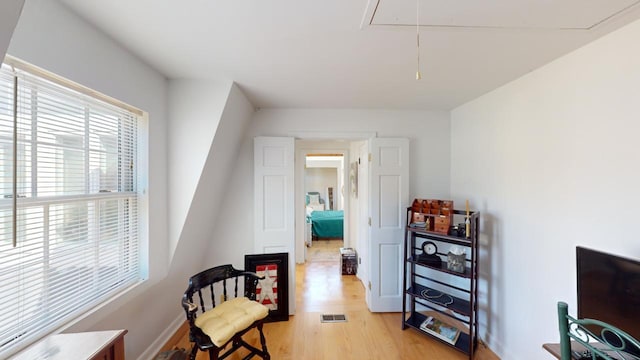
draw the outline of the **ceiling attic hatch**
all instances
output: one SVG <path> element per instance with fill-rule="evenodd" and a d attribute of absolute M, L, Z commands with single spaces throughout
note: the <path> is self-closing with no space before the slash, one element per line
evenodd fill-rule
<path fill-rule="evenodd" d="M 524 30 L 590 30 L 608 21 L 640 8 L 640 0 L 574 0 L 552 1 L 526 0 L 506 0 L 466 1 L 419 0 L 419 18 L 421 27 L 449 28 Z M 416 0 L 371 0 L 362 21 L 372 26 L 416 26 Z"/>

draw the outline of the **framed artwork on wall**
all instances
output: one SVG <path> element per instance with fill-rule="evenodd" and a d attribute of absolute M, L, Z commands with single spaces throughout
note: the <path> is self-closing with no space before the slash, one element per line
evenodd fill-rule
<path fill-rule="evenodd" d="M 274 253 L 272 254 L 267 254 L 245 255 L 245 270 L 254 272 L 265 279 L 258 281 L 256 292 L 256 301 L 268 307 L 269 309 L 269 315 L 265 320 L 266 322 L 281 321 L 288 321 L 289 317 L 288 294 L 288 253 Z"/>

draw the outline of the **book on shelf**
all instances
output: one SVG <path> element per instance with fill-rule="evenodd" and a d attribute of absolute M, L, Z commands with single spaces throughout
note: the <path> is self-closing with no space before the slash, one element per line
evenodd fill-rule
<path fill-rule="evenodd" d="M 420 329 L 432 335 L 453 345 L 455 344 L 460 334 L 460 330 L 433 317 L 429 317 L 420 325 Z"/>

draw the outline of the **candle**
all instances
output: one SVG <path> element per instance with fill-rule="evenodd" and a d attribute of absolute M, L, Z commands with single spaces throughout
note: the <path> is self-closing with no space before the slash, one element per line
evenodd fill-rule
<path fill-rule="evenodd" d="M 469 207 L 469 202 L 470 201 L 466 200 L 466 211 L 465 226 L 466 238 L 470 238 L 470 226 Z"/>

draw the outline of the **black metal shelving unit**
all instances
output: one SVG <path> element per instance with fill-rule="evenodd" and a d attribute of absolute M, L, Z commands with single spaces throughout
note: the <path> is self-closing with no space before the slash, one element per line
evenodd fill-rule
<path fill-rule="evenodd" d="M 478 244 L 479 212 L 470 212 L 469 218 L 470 228 L 470 238 L 447 235 L 407 226 L 405 233 L 404 246 L 404 267 L 402 329 L 412 328 L 420 332 L 469 355 L 469 359 L 473 359 L 474 353 L 478 343 L 478 306 L 477 302 L 478 290 Z M 421 329 L 421 324 L 430 316 L 435 317 L 447 324 L 456 327 L 460 333 L 455 343 L 451 344 Z M 460 273 L 447 269 L 447 253 L 452 246 L 464 247 L 466 254 L 466 262 L 464 272 Z M 438 254 L 442 261 L 441 267 L 421 263 L 418 255 L 422 252 L 421 244 L 425 241 L 431 241 L 437 244 Z M 459 210 L 454 210 L 453 215 L 455 219 L 461 218 L 463 223 L 467 212 Z M 407 219 L 411 219 L 411 207 L 408 207 Z M 430 294 L 444 294 L 440 297 L 425 296 Z M 442 299 L 447 299 L 446 304 Z"/>

